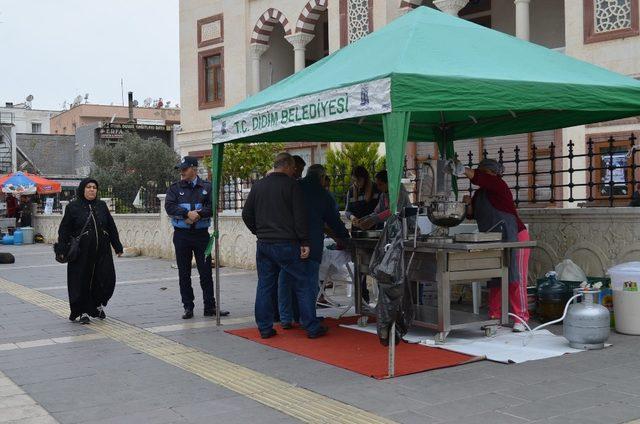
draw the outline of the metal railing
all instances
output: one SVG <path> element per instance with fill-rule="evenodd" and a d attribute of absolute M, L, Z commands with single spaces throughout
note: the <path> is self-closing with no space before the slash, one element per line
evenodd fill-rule
<path fill-rule="evenodd" d="M 160 201 L 157 196 L 160 194 L 165 194 L 171 182 L 162 182 L 155 184 L 151 184 L 146 187 L 134 187 L 123 189 L 115 189 L 111 187 L 103 188 L 101 187 L 98 193 L 98 197 L 106 202 L 109 209 L 112 214 L 160 213 Z M 53 213 L 62 213 L 62 201 L 72 201 L 76 196 L 75 190 L 69 190 L 53 195 L 39 196 L 37 207 L 37 213 L 44 213 L 46 200 L 47 197 L 53 197 Z"/>
<path fill-rule="evenodd" d="M 472 152 L 467 152 L 465 160 L 461 159 L 468 167 L 474 167 L 484 158 L 496 159 L 505 169 L 503 176 L 512 192 L 517 207 L 561 207 L 564 202 L 590 207 L 605 206 L 628 206 L 639 180 L 637 159 L 635 151 L 638 147 L 636 137 L 632 132 L 628 137 L 599 139 L 589 138 L 581 147 L 571 140 L 563 148 L 552 142 L 547 145 L 531 144 L 528 150 L 523 152 L 519 146 L 515 147 L 509 156 L 501 147 L 492 158 L 485 148 L 479 160 Z M 472 194 L 475 188 L 464 178 L 457 183 L 460 189 Z"/>
<path fill-rule="evenodd" d="M 636 136 L 632 133 L 624 137 L 590 138 L 579 146 L 571 140 L 563 146 L 552 142 L 548 144 L 528 143 L 524 149 L 518 145 L 508 151 L 501 147 L 492 155 L 484 148 L 480 151 L 457 152 L 456 157 L 469 167 L 475 168 L 483 158 L 496 159 L 504 169 L 503 178 L 511 190 L 516 204 L 519 208 L 561 207 L 566 203 L 584 207 L 627 206 L 636 195 L 640 206 L 640 193 L 633 195 L 640 180 L 636 149 L 640 150 Z M 255 180 L 231 179 L 221 184 L 220 210 L 241 210 Z M 349 175 L 331 175 L 330 191 L 342 209 L 350 183 Z M 407 187 L 415 200 L 416 169 L 404 167 L 403 177 Z M 459 178 L 457 182 L 459 193 L 472 195 L 476 189 L 467 178 Z"/>

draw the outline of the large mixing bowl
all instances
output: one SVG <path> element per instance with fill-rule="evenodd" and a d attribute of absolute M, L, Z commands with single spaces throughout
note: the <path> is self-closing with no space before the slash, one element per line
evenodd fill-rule
<path fill-rule="evenodd" d="M 464 202 L 448 201 L 434 201 L 428 206 L 427 211 L 428 218 L 434 225 L 442 227 L 453 227 L 459 225 L 466 217 L 466 205 Z"/>

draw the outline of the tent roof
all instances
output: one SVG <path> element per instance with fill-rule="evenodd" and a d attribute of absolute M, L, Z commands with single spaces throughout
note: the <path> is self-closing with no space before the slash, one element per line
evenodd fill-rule
<path fill-rule="evenodd" d="M 380 116 L 384 111 L 411 112 L 410 141 L 430 141 L 529 132 L 640 115 L 640 82 L 560 53 L 425 7 L 420 7 L 364 38 L 338 51 L 307 68 L 249 98 L 219 115 L 212 117 L 214 142 L 241 141 L 383 141 L 383 132 Z M 387 81 L 374 89 L 389 91 L 386 95 L 390 102 L 384 106 L 385 92 L 380 95 L 382 109 L 354 116 L 336 116 L 321 122 L 302 119 L 282 125 L 251 129 L 251 118 L 290 107 L 326 93 L 337 93 L 362 83 L 372 83 Z M 228 130 L 234 121 L 248 117 L 248 132 Z"/>

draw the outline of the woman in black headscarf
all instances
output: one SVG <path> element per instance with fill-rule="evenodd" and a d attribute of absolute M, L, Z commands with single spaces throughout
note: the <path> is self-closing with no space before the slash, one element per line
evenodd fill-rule
<path fill-rule="evenodd" d="M 67 279 L 70 308 L 71 312 L 69 318 L 73 322 L 80 316 L 79 323 L 86 324 L 90 322 L 89 316 L 102 318 L 106 317 L 104 310 L 114 291 L 116 278 L 111 246 L 118 256 L 122 255 L 123 249 L 115 223 L 105 202 L 97 199 L 98 182 L 90 178 L 86 178 L 80 182 L 77 194 L 77 198 L 68 204 L 59 228 L 59 245 L 62 250 L 69 245 L 71 238 L 82 234 L 76 259 L 68 263 L 67 270 Z M 59 260 L 64 261 L 64 256 L 69 252 L 61 251 L 56 251 Z"/>

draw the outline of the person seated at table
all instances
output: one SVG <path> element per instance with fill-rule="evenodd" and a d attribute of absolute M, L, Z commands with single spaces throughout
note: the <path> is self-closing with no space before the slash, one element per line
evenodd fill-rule
<path fill-rule="evenodd" d="M 479 231 L 485 232 L 495 227 L 495 230 L 501 229 L 503 236 L 503 241 L 513 242 L 530 240 L 528 231 L 518 215 L 511 191 L 502 177 L 503 170 L 502 165 L 492 159 L 483 159 L 476 170 L 465 168 L 464 173 L 470 180 L 472 184 L 480 187 L 472 196 L 464 196 L 463 201 L 468 204 L 467 213 L 469 218 L 475 218 Z M 526 323 L 529 319 L 527 300 L 527 274 L 530 249 L 512 249 L 509 270 L 509 303 L 511 311 Z M 490 281 L 489 286 L 489 318 L 494 319 L 499 319 L 501 315 L 501 288 L 498 281 Z M 517 320 L 513 327 L 513 331 L 518 332 L 526 331 L 523 323 Z"/>
<path fill-rule="evenodd" d="M 353 221 L 353 225 L 361 229 L 366 230 L 384 223 L 391 215 L 391 211 L 389 205 L 389 191 L 387 170 L 379 171 L 375 176 L 375 180 L 376 186 L 380 194 L 378 202 L 372 213 Z M 411 202 L 408 193 L 402 184 L 400 186 L 398 200 L 398 211 L 400 211 L 407 207 L 411 206 Z"/>
<path fill-rule="evenodd" d="M 335 238 L 339 240 L 349 239 L 349 234 L 340 217 L 335 201 L 328 191 L 324 190 L 323 183 L 326 172 L 322 165 L 314 164 L 308 168 L 306 176 L 300 181 L 307 213 L 310 253 L 306 261 L 308 283 L 304 286 L 311 288 L 314 292 L 308 296 L 313 299 L 314 305 L 319 291 L 319 270 L 322 259 L 324 247 L 324 232 L 325 224 L 331 229 Z M 292 284 L 295 284 L 288 275 L 278 281 L 278 303 L 282 329 L 292 329 L 292 324 L 296 319 L 296 312 L 292 307 L 298 303 L 293 298 Z"/>
<path fill-rule="evenodd" d="M 346 199 L 345 216 L 349 219 L 359 219 L 372 213 L 378 202 L 379 196 L 379 192 L 376 186 L 371 180 L 368 171 L 362 166 L 356 166 L 351 173 L 351 186 L 348 191 Z"/>

